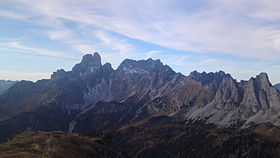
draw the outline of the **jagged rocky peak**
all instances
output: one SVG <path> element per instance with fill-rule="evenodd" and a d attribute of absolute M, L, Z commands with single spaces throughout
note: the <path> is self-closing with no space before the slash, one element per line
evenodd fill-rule
<path fill-rule="evenodd" d="M 258 74 L 256 78 L 261 79 L 268 80 L 268 77 L 267 73 L 263 72 L 262 71 L 259 75 Z"/>
<path fill-rule="evenodd" d="M 101 57 L 100 57 L 99 53 L 95 52 L 92 56 L 92 54 L 88 54 L 84 55 L 81 62 L 73 67 L 72 71 L 75 73 L 79 73 L 78 74 L 83 76 L 84 75 L 80 73 L 85 73 L 87 74 L 92 73 L 99 69 L 102 65 L 101 61 Z"/>
<path fill-rule="evenodd" d="M 247 85 L 247 87 L 252 89 L 253 91 L 257 91 L 262 89 L 266 91 L 270 88 L 272 87 L 272 85 L 269 80 L 269 78 L 267 74 L 268 73 L 261 72 L 263 73 L 261 73 L 254 78 L 253 77 L 247 82 L 240 82 L 243 84 Z"/>
<path fill-rule="evenodd" d="M 231 78 L 231 75 L 230 74 L 226 74 L 224 71 L 220 71 L 213 73 L 214 72 L 206 73 L 204 70 L 202 73 L 196 72 L 198 71 L 193 71 L 193 73 L 192 71 L 188 77 L 188 79 L 195 80 L 201 82 L 202 85 L 205 85 L 215 81 L 215 82 L 219 82 L 219 83 L 223 81 L 224 78 Z"/>
<path fill-rule="evenodd" d="M 163 69 L 168 68 L 171 70 L 173 70 L 166 65 L 163 65 L 161 61 L 159 59 L 155 60 L 154 60 L 150 58 L 146 60 L 137 60 L 125 59 L 120 65 L 117 70 L 119 71 L 123 71 L 126 74 L 144 74 L 150 72 L 159 71 Z"/>
<path fill-rule="evenodd" d="M 224 108 L 222 109 L 227 109 L 227 110 L 236 108 L 240 102 L 241 100 L 241 96 L 239 88 L 237 84 L 239 84 L 233 78 L 229 77 L 225 77 L 221 83 L 213 101 L 213 104 L 219 109 Z"/>
<path fill-rule="evenodd" d="M 86 64 L 84 65 L 92 64 L 97 66 L 101 66 L 102 65 L 101 62 L 101 55 L 100 57 L 99 53 L 95 52 L 92 56 L 92 54 L 88 54 L 84 55 L 82 59 L 81 64 Z"/>
<path fill-rule="evenodd" d="M 113 70 L 113 69 L 110 63 L 105 63 L 103 66 L 104 70 Z"/>
<path fill-rule="evenodd" d="M 51 79 L 57 79 L 62 78 L 66 76 L 66 71 L 64 69 L 60 69 L 58 70 L 51 75 Z"/>
<path fill-rule="evenodd" d="M 256 76 L 256 79 L 262 86 L 271 87 L 272 85 L 269 80 L 269 78 L 267 74 L 267 73 L 262 72 L 261 74 L 260 72 L 260 74 Z"/>

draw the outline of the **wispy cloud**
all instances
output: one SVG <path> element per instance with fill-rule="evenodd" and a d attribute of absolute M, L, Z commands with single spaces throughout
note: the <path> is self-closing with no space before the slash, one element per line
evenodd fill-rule
<path fill-rule="evenodd" d="M 23 51 L 29 53 L 34 53 L 42 55 L 57 57 L 69 58 L 73 58 L 75 57 L 68 56 L 67 53 L 56 51 L 52 51 L 44 49 L 32 47 L 26 46 L 21 44 L 17 42 L 9 42 L 4 45 L 6 46 Z"/>
<path fill-rule="evenodd" d="M 158 50 L 152 50 L 147 52 L 146 51 L 147 57 L 147 58 L 151 58 L 156 56 L 154 55 L 158 55 L 162 53 L 164 51 Z"/>
<path fill-rule="evenodd" d="M 118 51 L 121 55 L 125 55 L 129 53 L 133 48 L 134 47 L 130 44 L 124 39 L 117 38 L 113 36 L 111 36 L 107 33 L 103 31 L 96 31 L 92 33 L 101 41 L 101 44 L 108 46 L 106 47 L 111 47 L 113 50 Z"/>
<path fill-rule="evenodd" d="M 97 49 L 92 46 L 94 45 L 84 44 L 79 44 L 72 46 L 75 47 L 73 48 L 82 53 L 86 53 L 85 54 L 94 51 L 92 50 L 96 50 Z"/>
<path fill-rule="evenodd" d="M 14 12 L 6 10 L 0 10 L 0 16 L 5 17 L 12 18 L 16 19 L 25 20 L 29 17 L 23 14 L 21 14 Z"/>
<path fill-rule="evenodd" d="M 198 62 L 198 66 L 199 65 L 209 66 L 211 64 L 215 64 L 217 61 L 215 59 L 209 58 L 211 59 L 208 59 Z"/>
<path fill-rule="evenodd" d="M 228 1 L 214 0 L 210 2 L 197 2 L 196 6 L 190 9 L 188 7 L 188 3 L 180 0 L 176 1 L 151 1 L 147 0 L 141 1 L 128 1 L 122 0 L 117 3 L 110 1 L 86 1 L 72 2 L 64 0 L 50 0 L 46 2 L 37 3 L 33 0 L 21 0 L 20 2 L 26 5 L 26 7 L 41 15 L 51 17 L 68 19 L 76 22 L 89 24 L 120 33 L 121 34 L 133 38 L 175 49 L 197 51 L 195 52 L 211 53 L 216 52 L 248 57 L 272 59 L 276 57 L 280 59 L 279 50 L 279 43 L 280 37 L 279 24 L 274 22 L 279 19 L 279 2 L 275 0 L 267 2 L 263 0 L 250 1 L 232 0 Z M 269 26 L 264 24 L 270 23 Z"/>
<path fill-rule="evenodd" d="M 46 32 L 50 39 L 55 40 L 63 40 L 64 42 L 71 41 L 74 37 L 72 30 L 68 29 L 59 29 L 57 30 L 51 30 Z"/>

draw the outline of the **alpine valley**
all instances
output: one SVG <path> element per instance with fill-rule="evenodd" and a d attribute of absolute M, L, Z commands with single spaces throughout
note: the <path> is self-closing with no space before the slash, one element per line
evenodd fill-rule
<path fill-rule="evenodd" d="M 177 73 L 159 60 L 150 59 L 137 61 L 126 59 L 114 70 L 108 62 L 102 65 L 99 53 L 85 55 L 80 63 L 74 66 L 71 71 L 58 70 L 52 74 L 51 79 L 40 80 L 36 82 L 26 81 L 17 82 L 11 87 L 0 95 L 0 136 L 2 157 L 16 157 L 24 153 L 26 157 L 33 157 L 28 151 L 41 155 L 45 149 L 49 151 L 47 157 L 72 157 L 67 155 L 67 147 L 77 155 L 73 157 L 163 157 L 216 158 L 259 158 L 280 157 L 280 92 L 270 82 L 267 73 L 261 73 L 254 78 L 239 82 L 223 71 L 207 73 L 194 71 L 187 76 Z M 56 142 L 57 146 L 50 146 L 50 142 Z M 78 151 L 86 153 L 79 155 Z M 85 146 L 86 150 L 80 147 Z"/>

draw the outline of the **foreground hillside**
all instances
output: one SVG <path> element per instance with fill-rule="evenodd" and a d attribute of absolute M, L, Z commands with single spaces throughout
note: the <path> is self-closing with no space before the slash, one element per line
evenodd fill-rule
<path fill-rule="evenodd" d="M 3 158 L 119 158 L 123 157 L 121 154 L 113 150 L 109 147 L 104 144 L 102 138 L 98 137 L 87 137 L 75 135 L 71 135 L 65 134 L 61 132 L 34 132 L 28 131 L 17 136 L 11 140 L 7 142 L 0 145 L 0 157 Z"/>
<path fill-rule="evenodd" d="M 266 124 L 255 125 L 249 128 L 240 130 L 228 129 L 218 129 L 212 125 L 205 125 L 198 122 L 194 124 L 186 124 L 171 117 L 161 116 L 133 124 L 127 125 L 115 130 L 101 134 L 102 136 L 97 137 L 81 136 L 74 134 L 65 134 L 61 132 L 26 132 L 17 136 L 11 140 L 0 145 L 0 158 L 7 158 L 30 157 L 47 158 L 112 158 L 117 157 L 148 158 L 222 158 L 279 158 L 280 154 L 280 128 L 268 123 Z"/>
<path fill-rule="evenodd" d="M 169 117 L 157 117 L 146 121 L 121 128 L 115 131 L 113 135 L 114 137 L 114 142 L 116 147 L 120 147 L 127 152 L 128 152 L 131 157 L 143 157 L 148 158 L 161 157 L 175 158 L 179 157 L 190 158 L 280 158 L 280 128 L 276 127 L 271 124 L 262 124 L 253 126 L 249 128 L 240 130 L 226 129 L 218 129 L 210 125 L 206 126 L 198 122 L 195 124 L 186 124 L 177 121 Z"/>

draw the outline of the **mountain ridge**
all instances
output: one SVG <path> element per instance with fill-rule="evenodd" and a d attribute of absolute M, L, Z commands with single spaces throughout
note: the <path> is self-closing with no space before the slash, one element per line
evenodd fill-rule
<path fill-rule="evenodd" d="M 170 116 L 175 117 L 183 121 L 190 122 L 202 121 L 206 124 L 214 124 L 219 127 L 247 128 L 254 124 L 269 122 L 275 125 L 280 125 L 280 119 L 277 117 L 280 112 L 280 95 L 278 91 L 272 87 L 267 74 L 263 73 L 247 81 L 238 82 L 230 75 L 222 71 L 211 73 L 193 71 L 189 76 L 185 76 L 172 70 L 169 66 L 165 65 L 159 60 L 135 60 L 127 59 L 122 62 L 118 68 L 114 70 L 108 62 L 102 65 L 100 55 L 97 53 L 84 55 L 80 63 L 76 64 L 71 71 L 66 71 L 62 69 L 58 70 L 52 74 L 51 79 L 41 80 L 34 82 L 22 81 L 17 83 L 0 96 L 0 133 L 4 139 L 21 132 L 31 127 L 33 130 L 59 130 L 72 133 L 85 133 L 91 131 L 111 130 L 129 124 L 152 118 L 158 116 Z M 15 126 L 11 132 L 12 124 Z"/>

